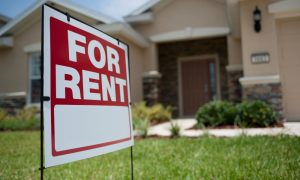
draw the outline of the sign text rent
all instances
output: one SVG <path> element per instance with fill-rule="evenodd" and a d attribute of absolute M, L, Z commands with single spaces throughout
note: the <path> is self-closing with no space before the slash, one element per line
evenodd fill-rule
<path fill-rule="evenodd" d="M 66 99 L 66 91 L 70 91 L 73 99 L 93 100 L 100 101 L 125 102 L 124 93 L 124 89 L 126 89 L 126 80 L 122 78 L 108 75 L 103 73 L 98 73 L 104 70 L 117 74 L 121 73 L 119 64 L 120 56 L 117 50 L 113 47 L 108 45 L 104 45 L 99 41 L 94 39 L 88 41 L 84 35 L 68 30 L 68 52 L 69 56 L 68 61 L 71 63 L 77 63 L 81 61 L 86 61 L 86 56 L 81 55 L 87 55 L 91 66 L 99 70 L 97 73 L 89 70 L 83 70 L 79 71 L 74 68 L 62 65 L 55 65 L 57 82 L 56 87 L 56 98 L 61 99 Z"/>

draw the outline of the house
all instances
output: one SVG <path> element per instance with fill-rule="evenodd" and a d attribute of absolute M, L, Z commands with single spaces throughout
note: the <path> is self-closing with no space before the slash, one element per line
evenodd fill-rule
<path fill-rule="evenodd" d="M 46 3 L 83 21 L 96 27 L 102 24 L 109 24 L 115 22 L 116 20 L 103 14 L 89 10 L 71 3 L 69 1 L 53 0 L 43 0 L 38 2 L 33 6 L 28 9 L 20 16 L 12 20 L 0 29 L 0 103 L 2 107 L 11 108 L 27 106 L 39 106 L 40 98 L 40 63 L 41 41 L 41 16 L 42 4 Z M 136 47 L 145 47 L 149 44 L 147 41 L 128 25 L 125 24 L 116 26 L 113 33 L 118 35 L 114 37 L 124 40 L 132 49 Z M 142 99 L 141 82 L 133 76 L 132 89 L 133 94 L 137 94 L 133 98 L 134 101 L 138 101 Z M 141 77 L 142 71 L 142 67 L 138 66 L 142 63 L 136 62 L 142 60 L 135 57 L 134 51 L 131 55 L 132 74 L 135 74 Z M 139 49 L 135 51 L 138 53 Z"/>
<path fill-rule="evenodd" d="M 150 104 L 160 102 L 174 107 L 174 116 L 179 117 L 193 116 L 198 108 L 205 103 L 212 100 L 225 99 L 238 102 L 244 99 L 252 100 L 257 99 L 265 101 L 289 121 L 300 121 L 300 82 L 297 78 L 300 74 L 300 0 L 153 0 L 149 1 L 126 16 L 122 22 L 114 20 L 105 16 L 94 16 L 79 8 L 75 8 L 71 5 L 57 1 L 51 0 L 52 5 L 62 9 L 96 27 L 128 43 L 130 47 L 131 85 L 133 101 L 145 100 Z M 10 39 L 11 44 L 5 44 L 0 39 L 0 84 L 0 91 L 2 99 L 6 99 L 19 96 L 26 100 L 26 104 L 31 104 L 39 101 L 38 89 L 39 85 L 38 76 L 35 77 L 34 69 L 38 69 L 38 57 L 40 38 L 40 8 L 41 4 L 37 4 L 35 9 L 12 21 L 0 29 L 0 38 Z"/>

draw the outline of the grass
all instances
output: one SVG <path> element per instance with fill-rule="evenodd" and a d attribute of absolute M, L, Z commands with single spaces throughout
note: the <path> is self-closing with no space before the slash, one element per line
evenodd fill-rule
<path fill-rule="evenodd" d="M 136 140 L 134 148 L 134 171 L 135 179 L 244 179 L 300 179 L 300 137 L 281 136 L 271 137 L 264 136 L 256 137 L 249 137 L 243 136 L 235 138 L 218 138 L 206 137 L 194 139 L 187 138 L 163 139 L 154 139 Z M 0 132 L 0 179 L 39 179 L 39 132 Z M 130 150 L 126 149 L 120 151 L 97 157 L 51 168 L 45 170 L 45 179 L 130 179 Z"/>

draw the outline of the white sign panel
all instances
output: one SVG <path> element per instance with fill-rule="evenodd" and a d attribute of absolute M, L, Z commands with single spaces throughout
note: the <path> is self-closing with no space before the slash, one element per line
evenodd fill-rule
<path fill-rule="evenodd" d="M 50 101 L 44 101 L 44 131 L 45 167 L 49 167 L 95 156 L 107 153 L 131 146 L 133 145 L 133 138 L 131 118 L 128 52 L 128 46 L 96 29 L 73 18 L 69 18 L 64 14 L 44 4 L 43 9 L 43 43 L 44 71 L 43 96 L 50 96 Z"/>

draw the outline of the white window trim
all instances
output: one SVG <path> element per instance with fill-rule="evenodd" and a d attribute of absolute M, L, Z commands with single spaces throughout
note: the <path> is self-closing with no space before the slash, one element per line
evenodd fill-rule
<path fill-rule="evenodd" d="M 29 54 L 27 55 L 29 55 L 28 64 L 28 90 L 27 101 L 26 106 L 29 107 L 35 106 L 36 107 L 40 107 L 40 103 L 38 102 L 36 102 L 32 103 L 31 100 L 31 93 L 32 87 L 31 82 L 33 79 L 37 80 L 35 79 L 41 79 L 41 77 L 40 76 L 36 76 L 32 77 L 31 75 L 32 63 L 31 65 L 32 57 L 33 56 L 37 54 L 41 54 L 41 52 L 37 51 L 35 51 Z"/>
<path fill-rule="evenodd" d="M 24 46 L 23 51 L 26 53 L 37 53 L 41 51 L 41 43 L 39 42 L 37 43 L 31 44 Z"/>

